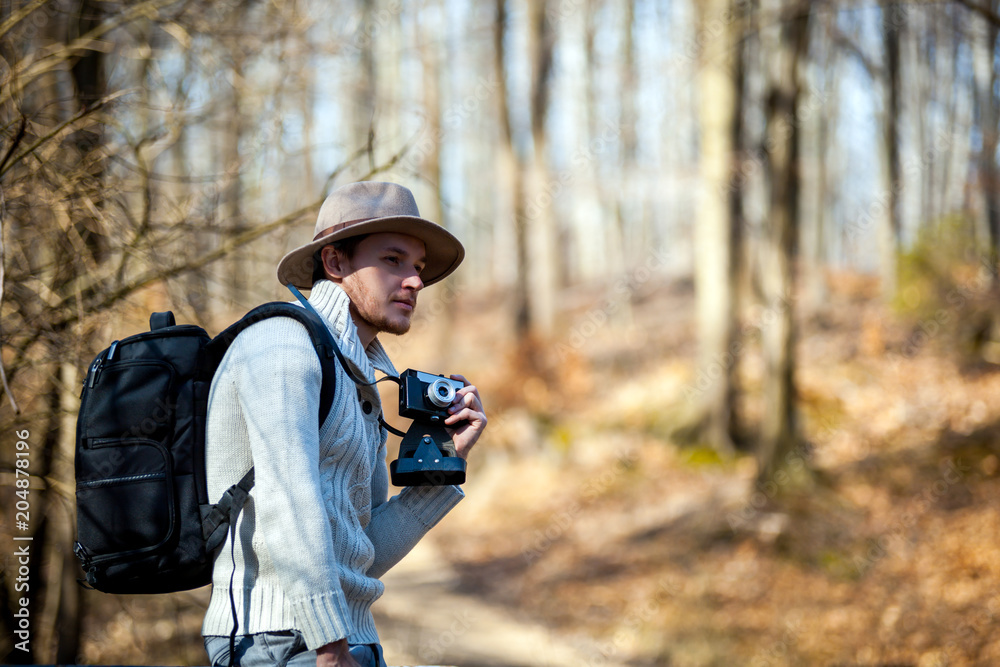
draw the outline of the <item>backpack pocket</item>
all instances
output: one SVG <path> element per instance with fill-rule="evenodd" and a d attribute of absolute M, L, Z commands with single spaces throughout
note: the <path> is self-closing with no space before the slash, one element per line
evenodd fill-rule
<path fill-rule="evenodd" d="M 78 541 L 85 546 L 88 558 L 94 562 L 100 561 L 103 556 L 126 558 L 146 552 L 154 552 L 171 541 L 175 524 L 175 505 L 170 457 L 163 445 L 151 439 L 130 438 L 96 439 L 89 441 L 85 456 L 78 457 L 77 465 L 83 479 L 77 483 Z M 136 512 L 137 507 L 143 508 L 143 512 Z"/>
<path fill-rule="evenodd" d="M 176 508 L 171 449 L 176 418 L 175 371 L 170 363 L 155 359 L 111 358 L 112 352 L 95 363 L 86 382 L 81 404 L 76 463 L 78 541 L 90 561 L 127 559 L 162 548 L 174 538 Z M 118 349 L 127 351 L 133 346 L 124 343 Z"/>
<path fill-rule="evenodd" d="M 81 413 L 85 418 L 82 424 L 82 437 L 88 440 L 95 438 L 145 439 L 162 442 L 172 439 L 177 410 L 174 384 L 175 372 L 172 365 L 164 361 L 144 359 L 128 360 L 115 360 L 99 359 L 90 372 L 81 405 Z"/>

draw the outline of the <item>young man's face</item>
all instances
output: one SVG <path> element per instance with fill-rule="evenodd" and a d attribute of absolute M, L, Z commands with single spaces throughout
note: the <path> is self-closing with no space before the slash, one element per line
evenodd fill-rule
<path fill-rule="evenodd" d="M 363 336 L 365 332 L 361 329 L 370 329 L 372 334 L 386 332 L 399 335 L 409 331 L 418 291 L 424 287 L 419 275 L 425 264 L 425 247 L 423 242 L 409 235 L 394 233 L 376 233 L 368 236 L 359 243 L 349 260 L 338 254 L 340 284 L 351 299 L 351 313 Z"/>

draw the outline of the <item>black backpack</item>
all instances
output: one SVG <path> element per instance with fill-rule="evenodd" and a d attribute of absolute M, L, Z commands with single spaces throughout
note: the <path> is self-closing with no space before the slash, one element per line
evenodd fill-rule
<path fill-rule="evenodd" d="M 260 305 L 213 339 L 200 326 L 175 324 L 172 312 L 152 313 L 149 331 L 114 342 L 94 358 L 84 382 L 77 424 L 75 466 L 77 513 L 77 540 L 74 547 L 90 586 L 105 593 L 165 593 L 193 589 L 211 583 L 214 557 L 243 506 L 253 482 L 253 469 L 216 504 L 208 503 L 205 469 L 205 434 L 209 388 L 218 365 L 238 333 L 254 323 L 273 316 L 293 317 L 305 326 L 318 353 L 324 375 L 318 416 L 321 425 L 332 405 L 336 373 L 333 364 L 339 353 L 328 327 L 313 310 L 289 303 L 275 302 Z"/>

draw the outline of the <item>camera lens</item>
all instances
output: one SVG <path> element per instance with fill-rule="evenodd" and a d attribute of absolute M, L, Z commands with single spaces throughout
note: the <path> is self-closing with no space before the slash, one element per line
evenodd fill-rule
<path fill-rule="evenodd" d="M 456 394 L 454 386 L 445 379 L 441 378 L 434 381 L 428 386 L 427 395 L 428 399 L 433 405 L 443 408 L 449 406 L 454 399 Z"/>

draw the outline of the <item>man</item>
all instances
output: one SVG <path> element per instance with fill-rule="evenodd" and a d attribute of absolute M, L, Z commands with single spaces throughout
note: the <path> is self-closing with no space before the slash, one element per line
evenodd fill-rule
<path fill-rule="evenodd" d="M 379 422 L 382 406 L 374 385 L 355 384 L 337 363 L 336 392 L 329 415 L 318 428 L 321 373 L 318 357 L 304 327 L 292 318 L 275 317 L 253 324 L 235 339 L 214 376 L 209 399 L 206 455 L 209 496 L 213 503 L 253 465 L 256 483 L 240 518 L 232 558 L 228 541 L 215 563 L 212 595 L 203 626 L 206 648 L 215 666 L 229 664 L 229 635 L 233 625 L 230 580 L 239 626 L 235 657 L 245 665 L 385 666 L 370 606 L 384 592 L 379 577 L 395 564 L 464 496 L 457 486 L 409 487 L 387 500 L 386 432 Z M 381 333 L 403 334 L 408 331 L 420 290 L 452 273 L 465 255 L 460 242 L 442 227 L 421 218 L 410 190 L 391 183 L 361 182 L 341 187 L 331 194 L 321 208 L 312 241 L 284 256 L 277 269 L 280 282 L 310 289 L 309 301 L 328 324 L 354 374 L 374 382 L 376 370 L 391 376 L 398 375 L 377 337 Z M 487 424 L 478 390 L 459 375 L 451 376 L 467 385 L 457 393 L 446 422 L 459 456 L 466 458 Z"/>

